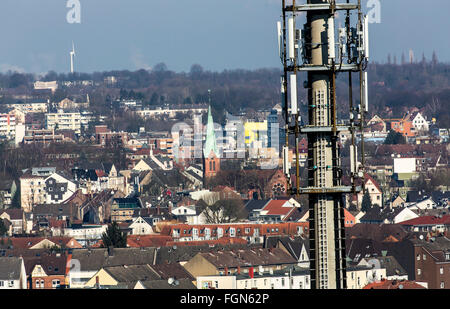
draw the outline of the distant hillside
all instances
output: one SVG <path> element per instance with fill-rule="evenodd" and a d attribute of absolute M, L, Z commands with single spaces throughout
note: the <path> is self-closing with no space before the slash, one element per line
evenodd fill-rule
<path fill-rule="evenodd" d="M 209 103 L 208 89 L 211 89 L 211 98 L 215 119 L 223 119 L 224 111 L 237 113 L 244 108 L 252 110 L 267 109 L 280 102 L 280 69 L 234 70 L 215 72 L 204 71 L 200 65 L 193 65 L 189 73 L 177 73 L 167 70 L 164 64 L 155 65 L 155 70 L 151 72 L 145 70 L 99 72 L 90 74 L 78 73 L 72 75 L 50 72 L 38 80 L 93 80 L 98 86 L 82 88 L 66 88 L 58 89 L 51 99 L 56 100 L 85 91 L 90 93 L 93 107 L 97 112 L 107 112 L 110 106 L 110 101 L 119 98 L 135 98 L 143 100 L 144 105 L 178 104 Z M 405 111 L 414 106 L 421 108 L 428 117 L 436 117 L 441 126 L 450 127 L 450 64 L 426 62 L 402 65 L 384 64 L 372 64 L 368 66 L 369 77 L 370 115 L 376 113 L 383 117 L 401 117 Z M 16 93 L 31 92 L 32 84 L 37 78 L 30 74 L 10 73 L 0 75 L 0 86 L 4 95 L 7 89 L 14 89 Z M 338 111 L 341 117 L 348 117 L 348 106 L 347 73 L 341 73 L 337 79 Z M 306 116 L 306 91 L 302 87 L 299 91 L 299 100 L 303 101 L 301 113 Z M 113 85 L 104 85 L 104 79 L 109 76 L 115 76 L 118 82 Z M 299 75 L 300 85 L 306 78 L 306 73 Z M 355 73 L 353 79 L 355 87 L 359 82 Z M 355 103 L 360 100 L 354 88 Z M 0 102 L 11 101 L 6 95 Z"/>

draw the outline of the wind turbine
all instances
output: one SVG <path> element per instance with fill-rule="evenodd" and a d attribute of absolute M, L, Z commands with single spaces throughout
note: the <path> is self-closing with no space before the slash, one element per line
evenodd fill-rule
<path fill-rule="evenodd" d="M 74 71 L 74 56 L 76 55 L 75 53 L 74 44 L 72 41 L 72 51 L 70 52 L 71 68 L 71 72 L 73 75 Z"/>

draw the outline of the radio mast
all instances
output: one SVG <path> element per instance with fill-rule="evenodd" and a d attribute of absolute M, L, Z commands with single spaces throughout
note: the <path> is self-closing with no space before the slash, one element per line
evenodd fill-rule
<path fill-rule="evenodd" d="M 355 194 L 362 190 L 357 179 L 363 178 L 364 164 L 364 147 L 363 132 L 365 120 L 365 114 L 368 110 L 367 71 L 365 72 L 369 57 L 368 17 L 363 15 L 361 9 L 361 0 L 348 0 L 344 3 L 336 3 L 336 0 L 292 0 L 290 5 L 282 0 L 282 21 L 277 23 L 278 37 L 278 47 L 284 70 L 281 80 L 281 91 L 286 127 L 286 139 L 283 154 L 283 168 L 290 182 L 289 192 L 293 195 L 307 194 L 309 198 L 310 257 L 311 285 L 313 289 L 346 289 L 346 263 L 343 194 Z M 349 86 L 349 120 L 338 123 L 336 103 L 336 77 L 337 73 L 348 74 Z M 350 161 L 351 186 L 344 186 L 341 181 L 342 171 L 338 142 L 339 134 L 343 131 L 351 132 Z M 306 78 L 304 85 L 308 93 L 308 121 L 304 126 L 300 126 L 297 80 L 302 72 Z M 299 152 L 298 145 L 300 135 L 306 135 L 308 140 L 308 178 L 304 183 L 304 187 L 300 186 Z M 295 185 L 291 178 L 291 163 L 288 158 L 289 148 L 289 135 L 295 139 Z M 355 103 L 352 83 L 352 77 L 355 73 L 359 75 L 359 99 Z M 337 10 L 345 14 L 345 27 L 336 29 L 335 22 Z M 301 12 L 306 12 L 306 23 L 298 30 L 295 17 Z M 361 164 L 358 160 L 356 137 L 358 131 L 361 137 Z M 352 19 L 351 12 L 356 12 Z"/>

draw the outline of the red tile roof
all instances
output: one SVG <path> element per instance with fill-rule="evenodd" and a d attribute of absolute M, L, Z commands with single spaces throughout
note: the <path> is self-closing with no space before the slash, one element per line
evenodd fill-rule
<path fill-rule="evenodd" d="M 365 184 L 366 183 L 370 180 L 375 186 L 379 191 L 379 192 L 383 192 L 380 186 L 376 180 L 368 174 L 366 172 L 364 176 L 365 180 Z"/>
<path fill-rule="evenodd" d="M 272 200 L 270 201 L 264 206 L 263 211 L 267 211 L 267 215 L 282 215 L 287 216 L 295 207 L 287 200 L 281 199 L 283 200 Z"/>
<path fill-rule="evenodd" d="M 174 239 L 170 236 L 162 235 L 131 235 L 127 236 L 127 247 L 158 247 L 167 246 L 167 243 L 173 240 Z"/>
<path fill-rule="evenodd" d="M 213 240 L 191 241 L 170 241 L 166 243 L 166 246 L 174 246 L 172 245 L 181 246 L 198 246 L 207 244 L 208 245 L 217 245 L 238 244 L 247 244 L 247 240 L 246 240 L 242 238 L 236 238 L 224 237 L 219 239 Z"/>
<path fill-rule="evenodd" d="M 418 225 L 436 225 L 441 224 L 446 225 L 450 225 L 450 215 L 445 215 L 441 217 L 433 216 L 424 216 L 416 218 L 401 222 L 398 223 L 401 225 L 415 226 Z"/>
<path fill-rule="evenodd" d="M 381 280 L 383 281 L 374 282 L 369 284 L 362 288 L 365 289 L 424 289 L 426 288 L 413 281 L 403 280 Z"/>

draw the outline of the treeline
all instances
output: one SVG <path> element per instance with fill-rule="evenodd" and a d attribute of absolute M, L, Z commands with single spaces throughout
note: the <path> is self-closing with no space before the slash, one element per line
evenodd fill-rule
<path fill-rule="evenodd" d="M 215 119 L 223 119 L 225 110 L 235 115 L 245 108 L 247 112 L 270 108 L 281 101 L 280 82 L 281 70 L 277 68 L 253 70 L 227 70 L 220 72 L 205 71 L 200 65 L 193 65 L 189 72 L 177 73 L 169 70 L 164 63 L 154 66 L 153 71 L 139 70 L 134 72 L 125 70 L 104 72 L 64 74 L 50 72 L 43 76 L 36 76 L 29 74 L 12 73 L 0 74 L 0 88 L 31 88 L 33 80 L 91 80 L 101 86 L 85 87 L 84 91 L 88 91 L 96 113 L 107 113 L 111 108 L 111 102 L 118 99 L 140 99 L 144 106 L 159 106 L 165 104 L 173 105 L 211 103 Z M 399 118 L 412 107 L 423 108 L 426 116 L 435 117 L 441 127 L 449 127 L 450 117 L 448 106 L 450 99 L 450 64 L 423 60 L 419 63 L 397 65 L 372 63 L 368 66 L 369 78 L 370 116 L 376 114 L 388 118 Z M 337 92 L 338 112 L 340 117 L 348 118 L 348 74 L 340 73 L 337 79 Z M 299 95 L 301 114 L 307 119 L 307 93 L 303 87 L 299 87 Z M 80 89 L 62 88 L 53 96 L 60 98 L 73 93 L 79 93 Z M 354 104 L 359 104 L 357 73 L 353 76 L 354 96 Z M 107 76 L 114 76 L 118 82 L 108 85 L 104 81 Z M 306 73 L 299 73 L 299 86 L 306 80 Z"/>

